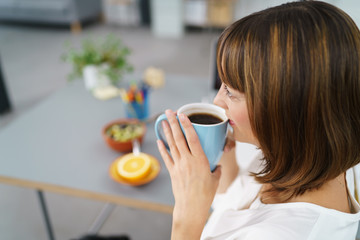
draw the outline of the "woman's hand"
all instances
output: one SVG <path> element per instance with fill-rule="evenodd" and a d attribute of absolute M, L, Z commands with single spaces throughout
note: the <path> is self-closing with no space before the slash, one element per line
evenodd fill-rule
<path fill-rule="evenodd" d="M 184 136 L 174 112 L 168 109 L 166 113 L 169 123 L 165 121 L 162 122 L 165 136 L 168 142 L 171 154 L 169 154 L 162 141 L 158 140 L 158 147 L 161 155 L 170 174 L 175 201 L 175 205 L 173 215 L 173 224 L 172 239 L 199 239 L 203 228 L 206 222 L 212 202 L 218 186 L 221 173 L 220 167 L 217 167 L 214 172 L 211 172 L 208 160 L 201 146 L 197 135 L 189 119 L 183 114 L 179 114 L 179 120 L 185 132 L 186 140 Z"/>
<path fill-rule="evenodd" d="M 227 136 L 226 143 L 224 149 L 224 153 L 226 153 L 232 151 L 235 147 L 236 144 L 235 141 L 233 134 L 233 132 L 232 131 L 228 131 Z"/>

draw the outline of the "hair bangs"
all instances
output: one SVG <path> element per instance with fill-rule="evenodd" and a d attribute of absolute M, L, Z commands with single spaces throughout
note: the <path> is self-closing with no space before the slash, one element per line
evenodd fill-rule
<path fill-rule="evenodd" d="M 246 86 L 245 88 L 244 65 L 244 49 L 245 41 L 243 40 L 244 36 L 235 32 L 235 33 L 230 29 L 226 29 L 220 37 L 218 41 L 217 52 L 217 67 L 219 75 L 220 80 L 225 84 L 230 87 L 241 92 L 245 92 Z"/>

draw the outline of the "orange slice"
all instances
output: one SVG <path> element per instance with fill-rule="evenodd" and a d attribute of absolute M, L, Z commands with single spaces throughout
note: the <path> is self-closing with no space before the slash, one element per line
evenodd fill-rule
<path fill-rule="evenodd" d="M 128 180 L 128 181 L 135 182 L 145 177 L 150 173 L 151 169 L 151 160 L 148 155 L 143 153 L 139 153 L 137 156 L 132 153 L 122 156 L 122 157 L 120 161 L 118 162 L 117 167 L 118 174 L 122 177 Z"/>

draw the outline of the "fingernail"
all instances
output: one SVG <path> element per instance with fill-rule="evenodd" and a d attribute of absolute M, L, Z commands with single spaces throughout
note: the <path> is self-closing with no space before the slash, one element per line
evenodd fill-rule
<path fill-rule="evenodd" d="M 168 117 L 170 114 L 170 110 L 168 108 L 165 112 L 165 113 Z"/>
<path fill-rule="evenodd" d="M 181 122 L 182 120 L 182 122 L 186 120 L 184 119 L 186 119 L 184 114 L 179 114 L 179 118 Z"/>

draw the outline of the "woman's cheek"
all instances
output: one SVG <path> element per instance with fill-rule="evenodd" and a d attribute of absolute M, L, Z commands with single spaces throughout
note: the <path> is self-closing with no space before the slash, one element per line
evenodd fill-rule
<path fill-rule="evenodd" d="M 229 124 L 233 127 L 235 135 L 236 140 L 241 141 L 249 142 L 253 140 L 253 135 L 250 123 L 246 106 L 238 106 L 238 108 L 237 108 L 232 111 L 232 115 Z"/>

